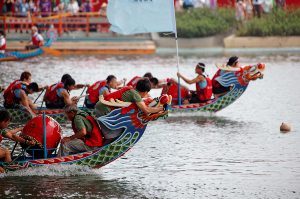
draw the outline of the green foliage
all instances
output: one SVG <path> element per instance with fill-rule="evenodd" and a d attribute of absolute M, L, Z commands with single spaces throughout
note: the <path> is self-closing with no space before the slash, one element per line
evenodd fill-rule
<path fill-rule="evenodd" d="M 217 34 L 226 32 L 231 27 L 235 27 L 236 23 L 233 9 L 218 9 L 214 11 L 207 8 L 200 8 L 198 9 L 192 9 L 187 11 L 179 12 L 177 14 L 177 24 L 178 36 L 182 38 L 191 38 L 211 36 Z"/>
<path fill-rule="evenodd" d="M 268 15 L 266 15 L 261 18 L 255 18 L 247 22 L 238 30 L 237 35 L 240 36 L 293 36 L 300 35 L 300 9 L 296 9 L 298 10 L 288 10 L 290 11 L 276 10 L 274 11 Z"/>

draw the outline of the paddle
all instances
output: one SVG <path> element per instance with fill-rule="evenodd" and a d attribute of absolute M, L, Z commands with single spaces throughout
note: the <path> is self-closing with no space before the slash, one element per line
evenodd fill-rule
<path fill-rule="evenodd" d="M 45 89 L 43 89 L 35 100 L 34 103 L 35 105 L 36 102 L 43 93 Z"/>

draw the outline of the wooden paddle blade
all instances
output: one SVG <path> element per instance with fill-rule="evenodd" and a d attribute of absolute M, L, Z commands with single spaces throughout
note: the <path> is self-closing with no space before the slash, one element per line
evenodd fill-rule
<path fill-rule="evenodd" d="M 46 47 L 44 47 L 43 50 L 44 52 L 53 56 L 61 56 L 62 55 L 60 51 Z"/>

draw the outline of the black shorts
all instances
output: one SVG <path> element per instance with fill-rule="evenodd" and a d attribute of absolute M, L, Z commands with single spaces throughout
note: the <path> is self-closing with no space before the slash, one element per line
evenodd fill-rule
<path fill-rule="evenodd" d="M 204 103 L 209 100 L 204 101 L 200 100 L 196 92 L 192 92 L 191 97 L 189 101 L 191 104 L 196 103 Z"/>
<path fill-rule="evenodd" d="M 216 94 L 220 94 L 225 93 L 230 91 L 230 87 L 224 87 L 220 85 L 217 87 L 213 87 L 213 93 Z"/>
<path fill-rule="evenodd" d="M 59 102 L 55 103 L 50 103 L 46 102 L 46 108 L 53 109 L 63 109 L 65 107 L 65 103 L 60 102 L 59 104 Z"/>
<path fill-rule="evenodd" d="M 96 102 L 95 104 L 91 104 L 87 103 L 87 99 L 85 99 L 84 103 L 86 107 L 86 108 L 93 109 L 95 108 Z"/>

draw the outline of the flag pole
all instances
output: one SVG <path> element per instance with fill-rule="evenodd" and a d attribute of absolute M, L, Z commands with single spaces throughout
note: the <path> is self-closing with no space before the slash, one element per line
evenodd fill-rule
<path fill-rule="evenodd" d="M 176 48 L 176 52 L 177 66 L 177 72 L 179 72 L 179 47 L 178 42 L 177 27 L 176 18 L 175 5 L 173 0 L 170 0 L 173 10 L 172 9 L 173 13 L 173 21 L 175 37 Z M 181 94 L 180 90 L 181 92 L 180 83 L 180 79 L 178 76 L 178 105 L 181 105 Z"/>

